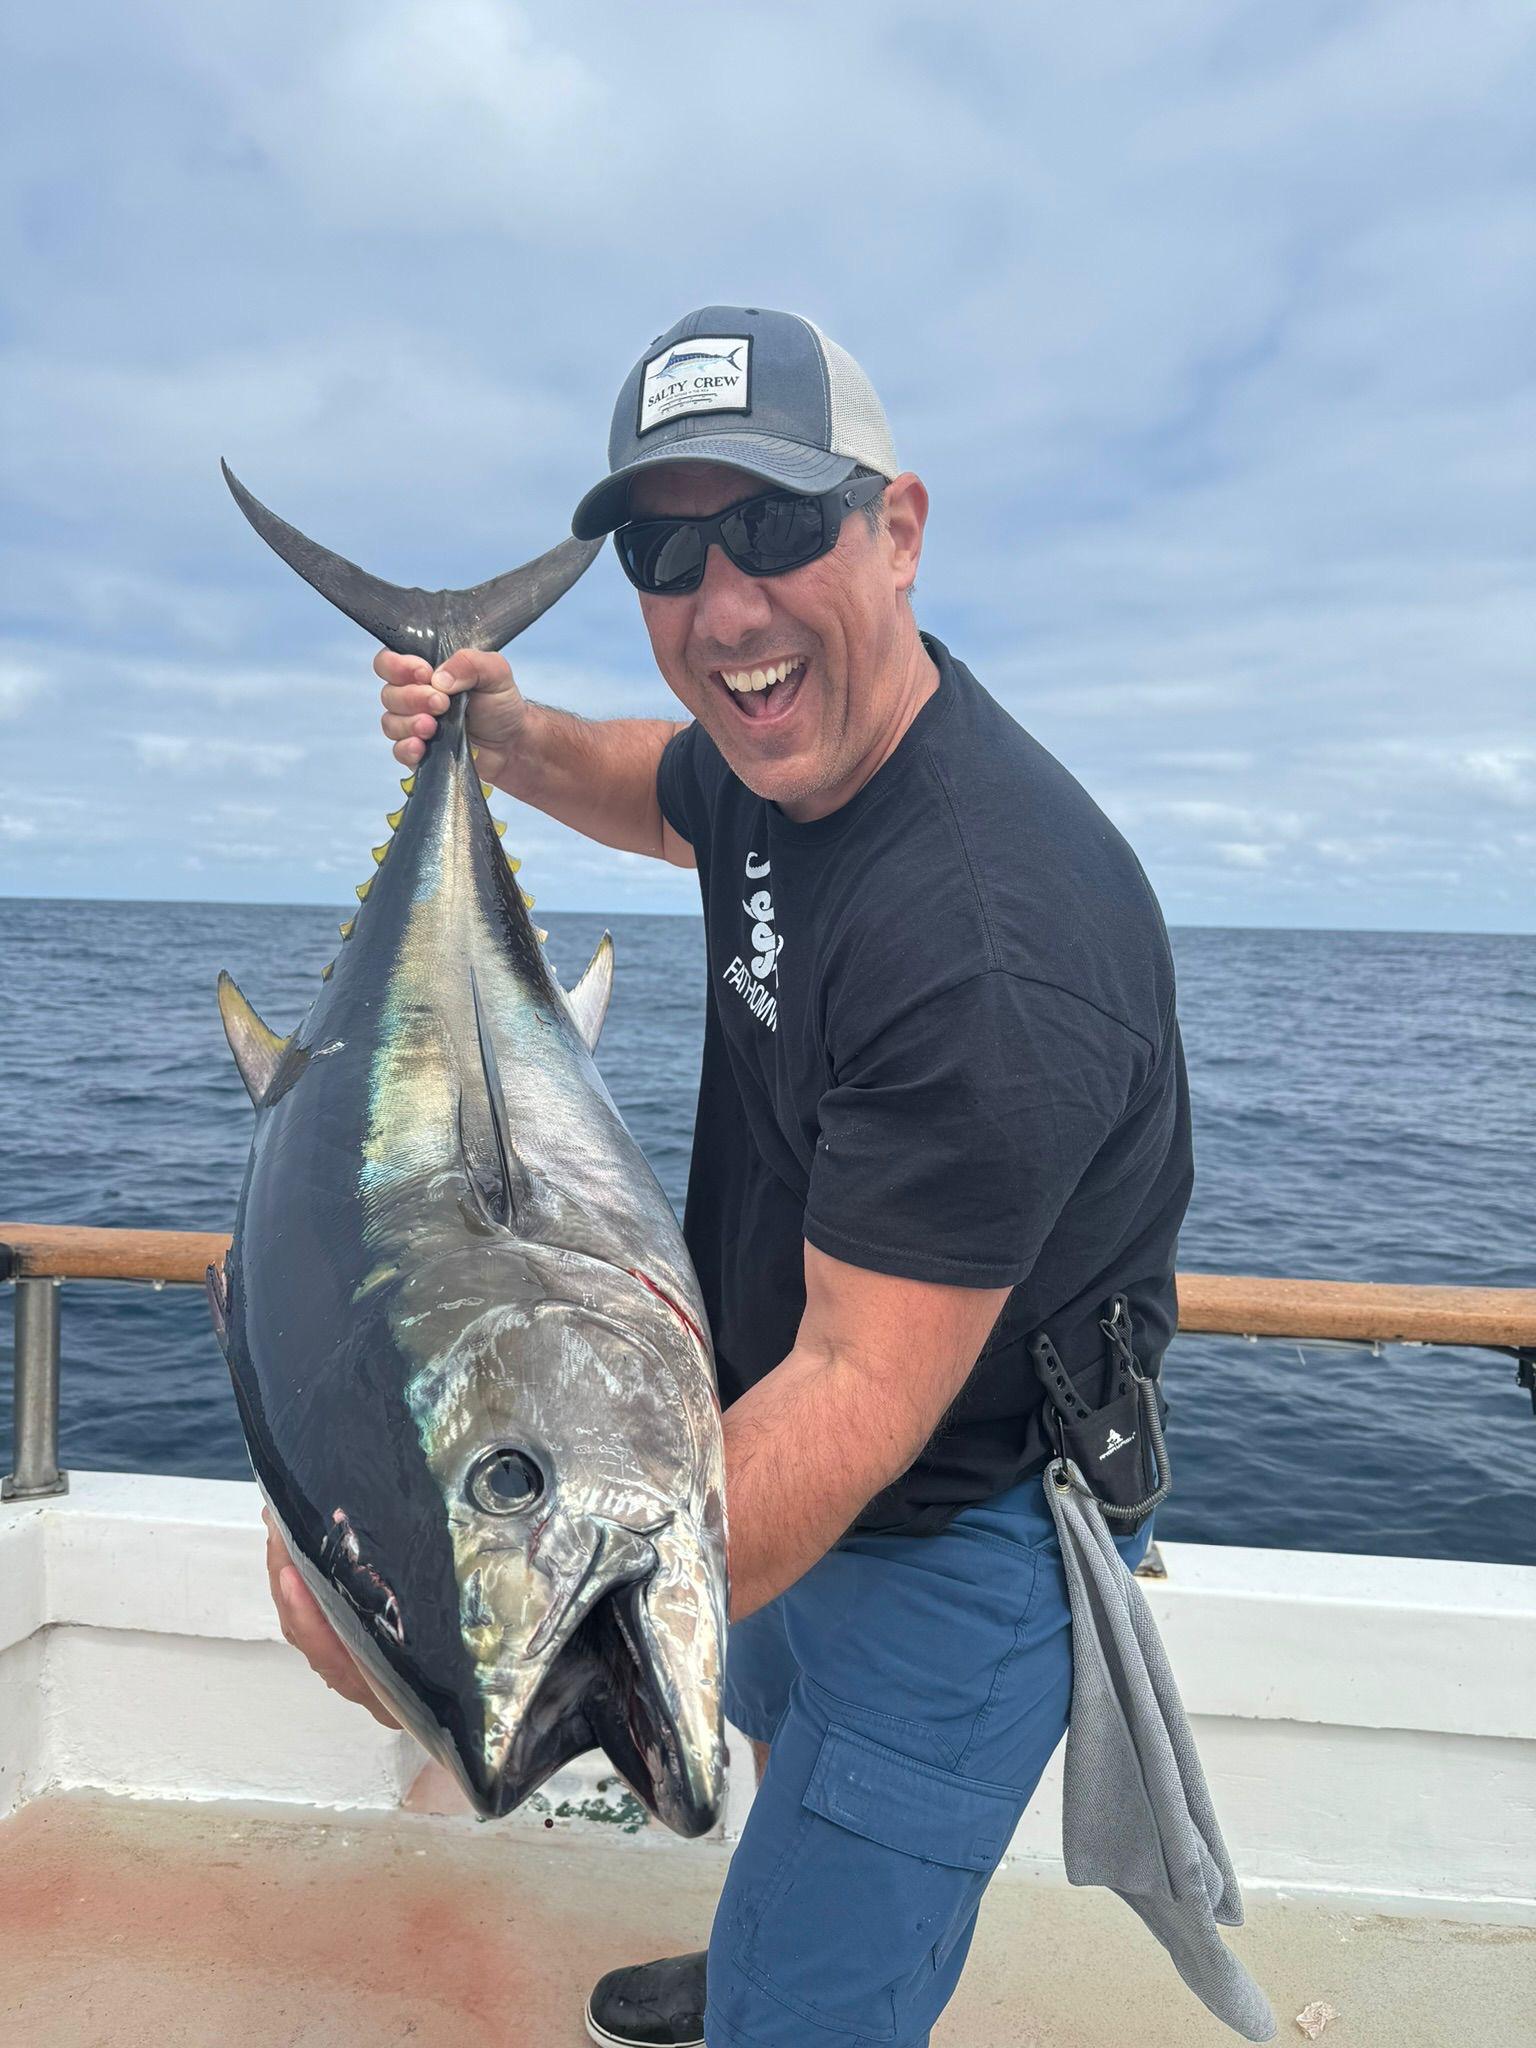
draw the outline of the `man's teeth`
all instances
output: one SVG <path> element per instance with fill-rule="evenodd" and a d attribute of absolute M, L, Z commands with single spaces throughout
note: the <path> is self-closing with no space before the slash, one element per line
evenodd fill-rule
<path fill-rule="evenodd" d="M 742 670 L 737 672 L 721 671 L 722 678 L 730 690 L 739 693 L 761 691 L 785 679 L 804 664 L 804 657 L 796 657 L 783 660 L 767 668 Z"/>

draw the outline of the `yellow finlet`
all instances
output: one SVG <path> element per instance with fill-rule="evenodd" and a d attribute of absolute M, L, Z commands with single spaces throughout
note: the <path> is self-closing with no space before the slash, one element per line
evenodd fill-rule
<path fill-rule="evenodd" d="M 344 941 L 350 938 L 354 929 L 355 917 L 349 919 L 338 926 L 339 934 Z"/>
<path fill-rule="evenodd" d="M 334 971 L 335 964 L 334 960 L 322 968 L 321 977 L 322 982 L 328 981 L 331 977 Z"/>
<path fill-rule="evenodd" d="M 520 858 L 514 855 L 508 854 L 506 858 L 508 869 L 514 875 L 520 871 L 521 863 Z"/>
<path fill-rule="evenodd" d="M 521 892 L 523 903 L 526 909 L 530 910 L 535 907 L 535 899 L 527 891 Z"/>
<path fill-rule="evenodd" d="M 360 902 L 366 899 L 372 884 L 372 877 L 356 886 L 355 893 Z"/>
<path fill-rule="evenodd" d="M 507 821 L 493 817 L 491 822 L 498 838 L 503 838 L 508 828 Z"/>
<path fill-rule="evenodd" d="M 415 785 L 415 772 L 400 780 L 400 787 L 407 796 L 413 793 Z"/>
<path fill-rule="evenodd" d="M 386 821 L 392 830 L 397 830 L 404 815 L 404 807 L 386 814 Z"/>
<path fill-rule="evenodd" d="M 372 857 L 376 865 L 382 865 L 388 850 L 388 841 L 371 849 Z"/>
<path fill-rule="evenodd" d="M 489 800 L 493 791 L 493 785 L 489 782 L 482 779 L 480 782 L 480 788 L 483 798 Z"/>
<path fill-rule="evenodd" d="M 543 944 L 547 942 L 549 937 L 547 930 L 534 926 L 535 934 L 540 943 Z"/>

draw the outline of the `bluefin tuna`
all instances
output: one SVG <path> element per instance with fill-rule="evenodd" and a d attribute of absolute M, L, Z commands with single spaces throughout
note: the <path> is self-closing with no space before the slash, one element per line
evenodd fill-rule
<path fill-rule="evenodd" d="M 700 1291 L 670 1205 L 616 1109 L 593 1058 L 612 982 L 609 936 L 569 992 L 554 978 L 475 766 L 459 694 L 413 775 L 308 1015 L 285 1037 L 267 1027 L 226 974 L 218 992 L 225 1030 L 257 1115 L 228 1261 L 209 1270 L 209 1293 L 256 1476 L 297 1567 L 380 1697 L 459 1780 L 481 1816 L 506 1814 L 569 1758 L 599 1745 L 650 1811 L 684 1836 L 712 1826 L 722 1797 L 721 1681 L 726 1604 L 723 1456 L 714 1363 Z M 597 548 L 570 540 L 523 568 L 470 590 L 429 593 L 391 587 L 308 540 L 253 499 L 225 467 L 230 488 L 253 527 L 296 571 L 387 646 L 441 663 L 459 648 L 500 648 L 566 592 Z"/>

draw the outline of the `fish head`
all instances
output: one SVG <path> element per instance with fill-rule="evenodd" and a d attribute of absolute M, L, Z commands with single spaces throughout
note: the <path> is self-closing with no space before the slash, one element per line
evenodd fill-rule
<path fill-rule="evenodd" d="M 419 1272 L 392 1305 L 393 1341 L 419 1361 L 404 1379 L 407 1417 L 389 1459 L 393 1505 L 376 1503 L 366 1520 L 334 1508 L 321 1516 L 319 1550 L 307 1575 L 375 1686 L 407 1727 L 455 1773 L 478 1812 L 492 1818 L 510 1811 L 569 1758 L 599 1744 L 646 1806 L 678 1833 L 695 1836 L 715 1823 L 723 1794 L 721 1691 L 725 1626 L 725 1538 L 717 1421 L 699 1412 L 698 1334 L 635 1278 L 582 1260 L 579 1286 L 487 1284 L 485 1273 Z"/>

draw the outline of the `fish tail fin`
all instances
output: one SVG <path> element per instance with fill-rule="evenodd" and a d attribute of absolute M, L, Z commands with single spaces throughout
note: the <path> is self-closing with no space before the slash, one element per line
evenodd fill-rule
<path fill-rule="evenodd" d="M 243 485 L 225 462 L 220 462 L 225 481 L 248 522 L 285 562 L 333 604 L 394 652 L 420 655 L 436 666 L 461 647 L 495 651 L 520 634 L 572 586 L 599 552 L 601 543 L 569 539 L 524 566 L 468 589 L 432 592 L 392 585 L 313 541 L 266 508 Z"/>

